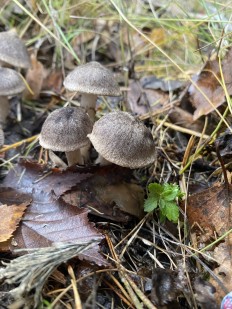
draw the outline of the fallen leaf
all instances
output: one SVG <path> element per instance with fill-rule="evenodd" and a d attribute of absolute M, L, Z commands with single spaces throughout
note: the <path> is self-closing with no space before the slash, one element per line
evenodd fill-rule
<path fill-rule="evenodd" d="M 11 238 L 19 223 L 22 217 L 24 212 L 29 204 L 22 204 L 20 205 L 9 205 L 11 206 L 5 205 L 0 205 L 0 216 L 1 220 L 0 231 L 0 242 L 4 242 Z"/>
<path fill-rule="evenodd" d="M 215 232 L 220 236 L 224 234 L 229 228 L 228 223 L 230 205 L 231 201 L 230 195 L 228 201 L 228 192 L 226 186 L 220 183 L 216 183 L 211 187 L 198 193 L 192 195 L 188 197 L 187 202 L 187 215 L 190 225 L 196 228 L 198 223 L 203 230 L 206 229 L 213 238 Z M 232 192 L 232 184 L 229 187 L 230 192 Z"/>
<path fill-rule="evenodd" d="M 168 94 L 163 92 L 164 91 L 149 89 L 143 89 L 141 84 L 140 81 L 132 81 L 132 79 L 129 83 L 129 90 L 127 96 L 127 100 L 129 107 L 129 108 L 134 114 L 141 115 L 157 110 L 163 107 L 166 102 L 168 102 Z"/>
<path fill-rule="evenodd" d="M 122 183 L 110 185 L 106 180 L 105 183 L 103 178 L 99 179 L 99 175 L 95 175 L 92 179 L 82 182 L 78 188 L 74 189 L 69 193 L 65 193 L 62 197 L 65 201 L 70 203 L 79 207 L 84 207 L 88 208 L 91 213 L 97 216 L 113 220 L 119 222 L 128 222 L 130 218 L 129 214 L 139 218 L 143 217 L 144 199 L 144 194 L 143 189 L 139 186 L 135 184 Z"/>
<path fill-rule="evenodd" d="M 131 170 L 114 165 L 102 167 L 97 166 L 89 167 L 74 168 L 65 170 L 56 169 L 48 170 L 46 166 L 31 162 L 23 161 L 10 171 L 3 181 L 3 186 L 11 186 L 24 193 L 33 193 L 33 190 L 39 190 L 45 192 L 49 192 L 53 191 L 57 197 L 61 196 L 67 203 L 81 207 L 87 207 L 93 214 L 121 222 L 127 222 L 131 216 L 124 214 L 126 212 L 137 217 L 141 217 L 143 213 L 143 189 L 138 185 L 130 183 L 132 176 Z"/>
<path fill-rule="evenodd" d="M 47 74 L 47 73 L 43 65 L 40 61 L 38 61 L 35 54 L 31 54 L 31 66 L 28 70 L 26 76 L 26 80 L 29 86 L 33 92 L 33 94 L 26 88 L 24 91 L 23 95 L 24 99 L 33 100 L 37 99 L 39 98 L 42 87 L 43 81 Z"/>
<path fill-rule="evenodd" d="M 140 79 L 141 86 L 145 89 L 150 89 L 157 90 L 159 89 L 165 92 L 174 91 L 184 86 L 184 82 L 176 80 L 167 80 L 159 78 L 153 75 L 148 75 L 150 76 L 145 76 Z"/>
<path fill-rule="evenodd" d="M 3 186 L 9 186 L 13 187 L 18 190 L 25 193 L 30 193 L 35 189 L 40 190 L 45 192 L 49 192 L 53 191 L 58 197 L 85 179 L 87 179 L 93 175 L 88 169 L 81 169 L 74 170 L 70 169 L 65 171 L 57 169 L 48 170 L 46 165 L 38 164 L 34 162 L 25 161 L 21 161 L 12 169 L 8 173 L 3 182 Z"/>
<path fill-rule="evenodd" d="M 196 109 L 193 116 L 195 120 L 202 116 L 202 115 L 206 115 L 213 111 L 225 102 L 225 92 L 221 85 L 222 81 L 219 63 L 217 58 L 216 60 L 211 60 L 207 62 L 198 77 L 196 83 L 200 89 L 208 98 L 211 102 L 213 104 L 211 105 L 198 89 L 192 84 L 189 89 L 190 99 L 193 105 Z M 232 49 L 230 48 L 227 53 L 225 57 L 222 61 L 221 66 L 223 77 L 226 87 L 229 96 L 232 94 L 232 72 L 231 68 L 232 54 Z"/>
<path fill-rule="evenodd" d="M 229 161 L 231 159 L 232 151 L 232 135 L 231 128 L 232 130 L 231 126 L 229 130 L 229 128 L 220 136 L 215 140 L 215 143 L 219 149 L 220 153 L 221 156 L 223 157 L 228 156 Z"/>
<path fill-rule="evenodd" d="M 128 29 L 125 27 L 124 27 L 120 29 L 121 31 L 123 42 L 123 43 L 131 49 L 131 52 L 133 52 L 133 54 L 141 51 L 148 43 L 138 32 L 131 29 L 130 34 L 129 36 L 128 33 Z"/>
<path fill-rule="evenodd" d="M 79 207 L 85 207 L 89 209 L 92 214 L 120 222 L 127 222 L 130 218 L 131 215 L 141 218 L 143 216 L 144 194 L 142 187 L 136 184 L 130 183 L 129 182 L 132 177 L 130 170 L 114 165 L 101 167 L 96 168 L 93 176 L 85 181 L 83 181 L 75 188 L 74 188 L 69 192 L 63 193 L 62 198 L 68 202 Z"/>
<path fill-rule="evenodd" d="M 94 240 L 99 240 L 99 242 L 103 239 L 103 235 L 88 221 L 88 211 L 69 204 L 65 202 L 60 198 L 57 198 L 56 194 L 35 190 L 33 192 L 33 200 L 30 206 L 28 207 L 19 227 L 14 235 L 14 246 L 11 246 L 11 250 L 22 248 L 40 248 L 49 247 L 56 243 L 60 242 L 67 243 L 67 242 L 74 243 L 85 243 Z M 98 246 L 95 246 L 91 251 L 87 251 L 83 254 L 83 258 L 99 265 L 104 265 L 105 263 L 104 258 L 100 255 Z"/>
<path fill-rule="evenodd" d="M 187 202 L 187 216 L 192 229 L 197 236 L 198 243 L 198 247 L 203 248 L 201 247 L 214 241 L 216 236 L 220 237 L 231 228 L 231 217 L 230 219 L 232 200 L 232 185 L 216 183 L 213 186 L 207 189 L 188 197 Z M 224 286 L 224 289 L 216 282 L 217 291 L 216 298 L 218 303 L 221 301 L 225 294 L 225 289 L 231 291 L 232 287 L 231 248 L 231 237 L 230 235 L 224 239 L 224 243 L 216 244 L 213 248 L 207 249 L 211 251 L 210 255 L 218 262 L 219 267 L 215 268 L 214 272 Z M 215 280 L 211 277 L 211 282 L 215 285 Z"/>
<path fill-rule="evenodd" d="M 51 70 L 49 73 L 43 81 L 42 86 L 42 90 L 47 90 L 52 91 L 56 93 L 60 93 L 63 85 L 63 78 L 62 71 L 60 70 Z"/>
<path fill-rule="evenodd" d="M 172 122 L 173 123 L 185 128 L 193 130 L 197 132 L 202 132 L 204 125 L 204 121 L 203 123 L 200 119 L 196 120 L 193 119 L 193 115 L 190 113 L 181 108 L 175 106 L 170 110 L 169 114 L 169 118 Z"/>
<path fill-rule="evenodd" d="M 9 187 L 0 187 L 0 204 L 5 204 L 10 205 L 17 204 L 15 205 L 24 204 L 29 204 L 32 200 L 32 195 L 27 193 L 23 193 L 13 188 Z"/>
<path fill-rule="evenodd" d="M 219 266 L 214 269 L 214 271 L 215 275 L 219 278 L 222 283 L 224 287 L 224 288 L 212 277 L 210 278 L 210 282 L 215 286 L 216 290 L 216 295 L 217 303 L 220 303 L 225 295 L 230 291 L 232 291 L 232 273 L 231 260 L 231 256 L 230 251 L 226 242 L 224 242 L 220 244 L 213 250 L 212 256 L 217 262 Z"/>

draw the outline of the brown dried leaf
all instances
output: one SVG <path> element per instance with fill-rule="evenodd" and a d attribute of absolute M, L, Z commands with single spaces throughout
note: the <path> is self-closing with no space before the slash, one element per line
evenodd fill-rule
<path fill-rule="evenodd" d="M 92 214 L 102 217 L 110 219 L 119 222 L 128 222 L 130 218 L 129 214 L 139 218 L 143 217 L 144 194 L 143 189 L 139 186 L 135 184 L 130 184 L 126 183 L 116 184 L 111 185 L 106 183 L 98 182 L 100 177 L 96 176 L 90 180 L 82 183 L 77 189 L 73 189 L 70 193 L 65 193 L 62 197 L 65 201 L 77 206 L 81 207 L 86 206 Z"/>
<path fill-rule="evenodd" d="M 170 112 L 169 115 L 169 117 L 172 122 L 173 123 L 181 126 L 185 128 L 193 130 L 197 132 L 202 132 L 204 125 L 204 123 L 200 120 L 193 121 L 193 115 L 186 111 L 181 108 L 175 106 Z"/>
<path fill-rule="evenodd" d="M 142 187 L 138 185 L 125 182 L 127 177 L 131 177 L 131 171 L 127 169 L 116 166 L 108 166 L 104 167 L 100 167 L 96 168 L 93 177 L 81 182 L 78 187 L 74 188 L 69 192 L 65 193 L 62 197 L 64 200 L 74 205 L 81 207 L 87 207 L 93 214 L 119 222 L 127 222 L 130 218 L 131 215 L 141 218 L 143 216 L 144 194 Z"/>
<path fill-rule="evenodd" d="M 13 188 L 9 187 L 0 187 L 0 204 L 5 204 L 10 205 L 17 204 L 15 205 L 24 204 L 29 204 L 32 200 L 32 195 L 27 193 L 23 193 Z"/>
<path fill-rule="evenodd" d="M 123 212 L 126 212 L 137 217 L 141 217 L 143 213 L 143 189 L 138 185 L 128 183 L 133 175 L 129 169 L 119 167 L 115 165 L 103 167 L 96 166 L 89 168 L 74 168 L 63 171 L 58 169 L 46 170 L 46 166 L 23 161 L 10 171 L 2 183 L 6 186 L 10 185 L 23 192 L 31 192 L 34 190 L 49 192 L 53 191 L 58 197 L 62 195 L 65 201 L 71 204 L 81 207 L 89 207 L 92 213 L 103 217 L 122 222 L 127 222 L 130 217 Z"/>
<path fill-rule="evenodd" d="M 84 180 L 92 176 L 92 173 L 87 169 L 67 170 L 65 171 L 57 169 L 47 170 L 46 165 L 42 165 L 33 162 L 23 161 L 19 163 L 8 173 L 3 182 L 3 186 L 11 186 L 25 193 L 31 192 L 35 189 L 40 190 L 45 192 L 49 192 L 53 191 L 58 196 L 62 195 L 65 192 Z"/>
<path fill-rule="evenodd" d="M 192 195 L 188 197 L 187 204 L 187 214 L 189 222 L 191 226 L 198 224 L 200 228 L 209 232 L 209 236 L 214 236 L 215 231 L 220 237 L 224 233 L 229 229 L 228 223 L 229 213 L 231 198 L 228 194 L 226 186 L 220 183 L 216 183 L 211 187 L 198 193 Z M 232 193 L 232 185 L 230 185 L 229 189 Z"/>
<path fill-rule="evenodd" d="M 33 53 L 31 56 L 31 66 L 28 70 L 26 76 L 26 80 L 29 86 L 33 92 L 33 94 L 26 88 L 23 94 L 23 96 L 25 99 L 29 99 L 33 100 L 38 99 L 42 88 L 43 81 L 47 74 L 47 73 L 42 63 L 37 60 L 35 55 Z"/>
<path fill-rule="evenodd" d="M 208 98 L 211 101 L 212 105 L 211 105 L 197 88 L 193 85 L 190 86 L 189 91 L 190 95 L 190 99 L 193 105 L 196 109 L 194 113 L 194 120 L 195 120 L 202 116 L 208 114 L 221 105 L 225 102 L 225 92 L 220 84 L 222 80 L 218 60 L 216 59 L 207 62 L 204 67 L 200 74 L 196 83 L 201 90 Z M 230 96 L 232 93 L 232 72 L 231 68 L 232 54 L 232 49 L 229 49 L 226 56 L 222 62 L 222 72 L 227 91 Z"/>
<path fill-rule="evenodd" d="M 46 90 L 53 91 L 56 93 L 60 93 L 60 92 L 62 88 L 63 82 L 63 78 L 62 71 L 60 70 L 52 70 L 48 75 L 43 81 L 42 88 L 42 90 Z"/>
<path fill-rule="evenodd" d="M 214 271 L 215 274 L 220 280 L 228 291 L 232 291 L 232 273 L 231 260 L 231 256 L 229 248 L 226 242 L 220 244 L 215 248 L 213 253 L 213 257 L 217 262 L 219 266 L 219 267 L 215 268 Z M 225 295 L 226 293 L 225 289 L 222 289 L 222 286 L 218 284 L 219 283 L 212 278 L 214 277 L 211 277 L 210 281 L 216 288 L 216 298 L 218 303 L 220 303 Z"/>
<path fill-rule="evenodd" d="M 87 211 L 65 203 L 62 199 L 58 199 L 54 193 L 50 193 L 33 190 L 33 201 L 28 208 L 22 221 L 14 236 L 15 244 L 13 249 L 18 248 L 41 248 L 50 246 L 55 243 L 60 242 L 73 242 L 84 243 L 93 240 L 100 240 L 104 238 L 88 220 Z M 82 257 L 98 264 L 99 265 L 105 264 L 105 260 L 98 252 L 98 246 L 95 246 L 94 248 L 83 253 Z"/>
<path fill-rule="evenodd" d="M 11 238 L 19 223 L 22 217 L 24 212 L 26 209 L 28 204 L 24 203 L 20 205 L 13 205 L 9 206 L 5 205 L 0 205 L 0 216 L 1 220 L 0 233 L 0 242 L 4 242 Z"/>
<path fill-rule="evenodd" d="M 142 88 L 141 82 L 139 81 L 130 81 L 129 86 L 128 96 L 127 99 L 130 110 L 135 114 L 140 115 L 157 110 L 163 107 L 164 103 L 168 101 L 168 94 L 160 90 L 146 89 Z"/>

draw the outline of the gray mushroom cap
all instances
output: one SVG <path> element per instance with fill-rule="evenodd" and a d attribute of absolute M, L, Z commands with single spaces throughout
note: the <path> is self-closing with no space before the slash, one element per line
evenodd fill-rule
<path fill-rule="evenodd" d="M 8 68 L 4 68 L 0 67 L 0 96 L 5 96 L 14 95 L 20 93 L 25 89 L 25 85 L 21 77 L 17 72 L 13 70 Z"/>
<path fill-rule="evenodd" d="M 26 48 L 24 44 L 14 31 L 6 31 L 4 32 L 0 32 L 0 60 L 16 67 L 25 68 L 29 68 L 30 66 L 30 59 Z"/>
<path fill-rule="evenodd" d="M 137 120 L 130 114 L 126 112 L 117 111 L 108 114 L 99 119 L 94 125 L 92 133 L 88 135 L 88 136 L 98 153 L 107 160 L 120 166 L 132 168 L 138 168 L 146 166 L 155 161 L 155 147 L 151 131 L 141 122 Z"/>
<path fill-rule="evenodd" d="M 120 96 L 121 94 L 119 87 L 115 80 L 112 72 L 108 69 L 103 66 L 97 62 L 93 61 L 83 65 L 80 65 L 67 75 L 64 81 L 64 87 L 70 91 L 75 91 L 81 93 L 93 94 L 97 95 L 106 96 Z"/>
<path fill-rule="evenodd" d="M 54 111 L 48 116 L 43 125 L 39 139 L 40 145 L 45 148 L 55 151 L 59 151 L 66 152 L 73 151 L 82 147 L 88 145 L 89 141 L 86 135 L 91 132 L 92 128 L 92 123 L 88 116 L 81 108 L 75 107 L 64 107 Z"/>

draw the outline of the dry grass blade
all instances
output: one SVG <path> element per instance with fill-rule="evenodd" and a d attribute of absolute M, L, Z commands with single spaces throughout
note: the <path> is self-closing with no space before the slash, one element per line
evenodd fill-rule
<path fill-rule="evenodd" d="M 15 143 L 10 145 L 6 145 L 2 148 L 0 149 L 0 153 L 2 153 L 14 148 L 16 148 L 26 143 L 29 143 L 35 141 L 38 137 L 38 135 L 34 135 L 34 136 L 27 138 Z"/>
<path fill-rule="evenodd" d="M 68 268 L 68 272 L 71 278 L 71 282 L 73 290 L 75 303 L 75 307 L 76 309 L 80 309 L 82 308 L 80 296 L 77 288 L 75 275 L 73 269 L 71 265 L 69 265 Z"/>

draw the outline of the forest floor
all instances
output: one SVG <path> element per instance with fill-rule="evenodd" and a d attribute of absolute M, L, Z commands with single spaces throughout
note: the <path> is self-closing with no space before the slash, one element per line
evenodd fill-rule
<path fill-rule="evenodd" d="M 203 1 L 103 0 L 63 1 L 3 0 L 0 9 L 0 32 L 15 31 L 27 49 L 31 65 L 28 69 L 10 65 L 23 79 L 25 90 L 17 95 L 7 95 L 10 103 L 8 111 L 3 108 L 4 97 L 0 95 L 0 120 L 2 128 L 2 145 L 0 149 L 0 219 L 0 308 L 150 308 L 219 308 L 223 297 L 232 290 L 232 219 L 231 215 L 232 199 L 231 173 L 232 169 L 232 116 L 232 51 L 231 44 L 232 22 L 232 1 Z M 96 121 L 115 111 L 129 112 L 152 136 L 156 156 L 150 164 L 133 169 L 115 164 L 102 165 L 95 162 L 99 155 L 92 145 L 89 150 L 89 159 L 84 163 L 68 167 L 64 152 L 54 152 L 59 163 L 55 165 L 45 148 L 40 147 L 39 136 L 44 122 L 50 114 L 67 106 L 79 108 L 82 95 L 65 90 L 63 82 L 67 75 L 78 66 L 96 60 L 112 73 L 122 95 L 116 96 L 98 96 L 96 104 Z M 1 80 L 6 80 L 0 68 L 0 92 L 2 91 Z M 86 84 L 94 73 L 90 71 L 90 76 L 83 78 Z M 0 61 L 2 47 L 0 34 Z"/>

